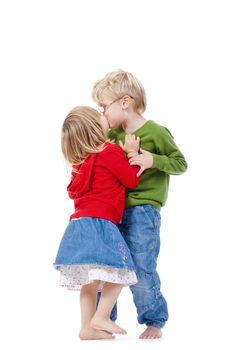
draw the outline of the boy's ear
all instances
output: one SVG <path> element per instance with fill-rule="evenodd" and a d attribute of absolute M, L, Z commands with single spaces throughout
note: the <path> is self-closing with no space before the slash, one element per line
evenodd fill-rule
<path fill-rule="evenodd" d="M 128 108 L 129 104 L 130 104 L 130 100 L 131 100 L 130 96 L 126 95 L 122 97 L 122 106 L 124 109 Z"/>

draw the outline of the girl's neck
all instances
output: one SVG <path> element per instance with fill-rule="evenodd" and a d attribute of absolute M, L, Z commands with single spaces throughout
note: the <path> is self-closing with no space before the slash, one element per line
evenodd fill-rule
<path fill-rule="evenodd" d="M 141 115 L 134 112 L 129 115 L 122 124 L 122 127 L 126 134 L 127 133 L 132 133 L 136 131 L 138 129 L 143 125 L 144 125 L 147 120 Z"/>

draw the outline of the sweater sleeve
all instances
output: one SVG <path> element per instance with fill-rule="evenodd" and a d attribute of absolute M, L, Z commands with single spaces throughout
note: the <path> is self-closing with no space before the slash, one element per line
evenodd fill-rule
<path fill-rule="evenodd" d="M 108 159 L 106 159 L 108 166 L 109 169 L 112 173 L 125 187 L 130 188 L 135 188 L 138 184 L 141 178 L 136 176 L 140 168 L 137 166 L 131 166 L 128 161 L 128 160 L 125 156 L 123 151 L 120 146 L 114 145 L 114 147 L 111 147 L 109 151 L 108 152 L 110 153 Z"/>
<path fill-rule="evenodd" d="M 187 163 L 183 155 L 180 151 L 175 143 L 171 134 L 167 128 L 161 128 L 159 138 L 156 143 L 158 148 L 159 154 L 152 154 L 153 158 L 153 163 L 152 168 L 159 170 L 172 175 L 177 175 L 181 174 L 186 171 L 187 167 Z"/>

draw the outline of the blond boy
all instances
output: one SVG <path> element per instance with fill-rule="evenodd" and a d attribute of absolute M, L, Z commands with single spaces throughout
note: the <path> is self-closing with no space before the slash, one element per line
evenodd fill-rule
<path fill-rule="evenodd" d="M 157 269 L 157 260 L 160 248 L 160 227 L 161 219 L 160 210 L 165 204 L 168 194 L 170 175 L 177 175 L 183 173 L 187 168 L 186 160 L 175 143 L 169 130 L 151 120 L 147 120 L 143 115 L 146 108 L 146 94 L 143 86 L 133 74 L 120 70 L 108 74 L 103 78 L 95 83 L 92 93 L 94 99 L 107 119 L 110 127 L 109 137 L 121 145 L 127 153 L 127 147 L 124 143 L 126 134 L 133 134 L 140 139 L 140 154 L 134 156 L 129 160 L 131 165 L 140 165 L 140 170 L 137 176 L 141 175 L 141 181 L 137 187 L 127 191 L 126 200 L 126 206 L 123 217 L 118 226 L 129 248 L 135 264 L 138 281 L 136 285 L 130 287 L 135 305 L 137 310 L 138 322 L 147 326 L 146 330 L 140 335 L 140 339 L 149 339 L 160 338 L 162 334 L 161 329 L 168 319 L 167 303 L 160 289 L 161 284 Z M 111 316 L 116 319 L 116 314 Z"/>

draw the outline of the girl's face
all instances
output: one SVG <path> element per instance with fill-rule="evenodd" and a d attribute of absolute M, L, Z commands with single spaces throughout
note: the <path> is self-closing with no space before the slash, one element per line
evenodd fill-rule
<path fill-rule="evenodd" d="M 107 136 L 109 129 L 109 124 L 107 118 L 103 115 L 105 114 L 101 114 L 100 117 L 100 123 L 106 136 Z"/>

